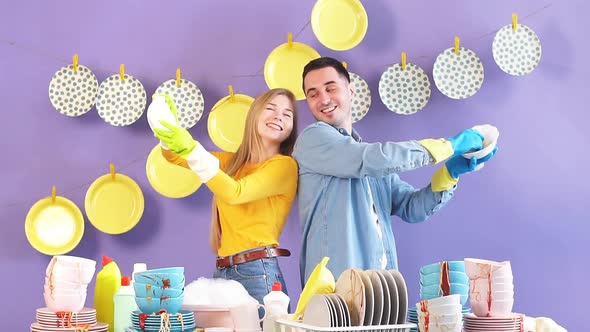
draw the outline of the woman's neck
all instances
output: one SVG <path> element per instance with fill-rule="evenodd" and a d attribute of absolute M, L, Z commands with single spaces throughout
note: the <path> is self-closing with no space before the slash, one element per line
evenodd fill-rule
<path fill-rule="evenodd" d="M 263 147 L 259 153 L 257 154 L 253 154 L 251 160 L 254 163 L 260 163 L 265 161 L 273 157 L 278 154 L 279 154 L 280 149 L 280 145 L 279 144 L 269 143 L 263 143 Z"/>

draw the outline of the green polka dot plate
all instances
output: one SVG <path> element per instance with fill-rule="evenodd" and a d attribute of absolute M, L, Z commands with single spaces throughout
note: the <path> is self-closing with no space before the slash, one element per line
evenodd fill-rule
<path fill-rule="evenodd" d="M 180 126 L 186 129 L 192 128 L 201 118 L 204 110 L 204 100 L 203 95 L 199 88 L 192 82 L 181 78 L 180 86 L 177 85 L 175 79 L 171 79 L 161 84 L 156 90 L 156 94 L 166 94 L 171 96 L 177 109 L 177 114 Z"/>
<path fill-rule="evenodd" d="M 539 63 L 541 56 L 541 44 L 539 38 L 533 30 L 523 24 L 518 24 L 515 32 L 512 28 L 512 24 L 502 27 L 496 34 L 492 46 L 493 57 L 497 65 L 505 72 L 511 75 L 519 76 L 527 74 L 533 71 Z"/>
<path fill-rule="evenodd" d="M 371 102 L 371 94 L 367 82 L 358 75 L 349 71 L 351 82 L 354 87 L 354 93 L 352 101 L 352 119 L 353 123 L 358 121 L 362 119 L 368 112 L 370 108 Z"/>
<path fill-rule="evenodd" d="M 448 97 L 454 99 L 464 99 L 472 96 L 482 87 L 484 76 L 484 70 L 483 65 L 480 59 L 472 50 L 460 47 L 458 54 L 454 54 L 454 48 L 449 48 L 439 54 L 434 64 L 433 71 L 433 76 L 435 84 L 439 91 Z"/>
<path fill-rule="evenodd" d="M 419 111 L 425 107 L 429 100 L 431 94 L 430 81 L 423 69 L 416 65 L 408 63 L 402 71 L 401 64 L 395 64 L 387 68 L 382 74 L 379 83 L 379 95 L 384 105 L 392 112 L 403 115 L 410 115 Z"/>
<path fill-rule="evenodd" d="M 146 92 L 140 81 L 126 73 L 122 81 L 118 73 L 109 77 L 99 85 L 96 107 L 99 115 L 104 121 L 114 126 L 126 126 L 132 124 L 140 118 L 145 109 L 147 100 L 146 96 Z"/>
<path fill-rule="evenodd" d="M 76 72 L 73 65 L 69 65 L 63 67 L 56 72 L 50 81 L 49 90 L 49 95 L 50 101 L 54 108 L 60 113 L 67 116 L 74 117 L 82 115 L 88 112 L 94 105 L 96 101 L 98 86 L 98 81 L 92 70 L 79 64 Z"/>

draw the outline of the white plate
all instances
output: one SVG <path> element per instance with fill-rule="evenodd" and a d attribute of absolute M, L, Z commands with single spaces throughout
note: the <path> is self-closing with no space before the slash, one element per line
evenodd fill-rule
<path fill-rule="evenodd" d="M 408 63 L 403 71 L 400 64 L 395 64 L 387 68 L 382 74 L 379 83 L 379 92 L 380 98 L 385 106 L 391 111 L 397 114 L 404 115 L 411 115 L 423 109 L 428 102 L 431 94 L 430 81 L 423 69 L 416 65 Z"/>
<path fill-rule="evenodd" d="M 49 95 L 50 101 L 53 106 L 58 112 L 67 116 L 76 117 L 86 113 L 95 105 L 98 88 L 98 81 L 94 73 L 87 67 L 79 65 L 76 72 L 73 65 L 69 65 L 63 67 L 56 72 L 50 81 L 49 90 Z"/>
<path fill-rule="evenodd" d="M 486 156 L 493 151 L 497 143 L 497 140 L 499 136 L 499 130 L 495 127 L 491 125 L 478 125 L 471 128 L 475 130 L 481 134 L 484 138 L 483 144 L 483 148 L 477 151 L 469 152 L 462 155 L 465 158 L 469 159 L 476 156 L 477 160 Z"/>
<path fill-rule="evenodd" d="M 389 271 L 383 269 L 382 273 L 387 285 L 389 292 L 390 304 L 390 308 L 389 321 L 387 324 L 393 325 L 397 324 L 401 324 L 405 323 L 405 315 L 401 321 L 398 316 L 399 312 L 399 298 L 396 281 L 395 280 Z"/>
<path fill-rule="evenodd" d="M 331 327 L 331 310 L 325 297 L 321 294 L 316 294 L 311 297 L 305 309 L 303 319 L 303 323 L 320 327 Z"/>
<path fill-rule="evenodd" d="M 454 47 L 446 50 L 439 54 L 434 64 L 433 73 L 434 82 L 438 89 L 446 96 L 453 99 L 465 99 L 475 94 L 482 87 L 484 76 L 484 70 L 483 65 L 479 57 L 472 50 L 460 47 L 458 55 L 454 53 Z"/>
<path fill-rule="evenodd" d="M 145 89 L 139 80 L 127 74 L 124 75 L 125 79 L 121 81 L 119 73 L 109 77 L 99 85 L 96 108 L 100 117 L 106 122 L 114 126 L 126 126 L 131 124 L 138 120 L 145 110 L 147 99 Z"/>
<path fill-rule="evenodd" d="M 399 302 L 398 300 L 398 324 L 403 324 L 407 315 L 408 307 L 408 293 L 406 284 L 402 274 L 396 270 L 389 270 L 388 272 L 391 274 L 395 281 L 397 288 Z"/>
<path fill-rule="evenodd" d="M 374 270 L 377 274 L 381 281 L 383 298 L 382 315 L 380 325 L 388 325 L 390 320 L 392 302 L 391 293 L 389 287 L 385 278 L 384 273 L 389 275 L 388 271 L 380 270 Z M 396 313 L 397 315 L 397 310 Z"/>
<path fill-rule="evenodd" d="M 375 270 L 366 271 L 366 273 L 369 276 L 373 290 L 373 316 L 372 321 L 370 325 L 380 325 L 382 320 L 383 312 L 384 292 L 382 283 L 381 279 L 378 274 Z"/>
<path fill-rule="evenodd" d="M 354 94 L 352 100 L 352 119 L 353 123 L 357 122 L 363 118 L 368 112 L 370 108 L 371 104 L 371 93 L 367 82 L 358 75 L 354 73 L 349 72 L 351 83 L 354 87 Z"/>
<path fill-rule="evenodd" d="M 500 69 L 509 74 L 517 76 L 527 74 L 533 71 L 539 63 L 541 56 L 542 49 L 540 40 L 534 31 L 527 26 L 518 23 L 516 31 L 512 30 L 512 24 L 503 27 L 497 32 L 494 38 L 492 46 L 493 57 Z"/>
<path fill-rule="evenodd" d="M 351 319 L 350 312 L 346 303 L 342 297 L 338 294 L 333 294 L 333 296 L 337 298 L 342 307 L 342 312 L 344 316 L 344 326 L 347 327 L 351 326 Z"/>
<path fill-rule="evenodd" d="M 361 326 L 366 314 L 365 285 L 361 277 L 363 274 L 361 270 L 355 269 L 346 269 L 338 278 L 335 288 L 335 293 L 341 296 L 349 310 L 350 316 L 351 326 Z"/>
<path fill-rule="evenodd" d="M 181 84 L 178 86 L 175 79 L 171 79 L 161 84 L 156 90 L 155 94 L 166 94 L 171 96 L 177 110 L 178 119 L 180 126 L 186 129 L 192 128 L 202 117 L 205 105 L 203 95 L 199 88 L 192 82 L 181 78 Z"/>
<path fill-rule="evenodd" d="M 365 288 L 365 301 L 366 307 L 364 319 L 365 320 L 359 321 L 359 325 L 368 326 L 372 324 L 374 311 L 374 296 L 372 283 L 370 277 L 366 271 L 359 270 L 362 282 Z"/>

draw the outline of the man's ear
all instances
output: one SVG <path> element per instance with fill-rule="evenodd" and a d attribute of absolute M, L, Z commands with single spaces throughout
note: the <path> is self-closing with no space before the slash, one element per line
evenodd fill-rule
<path fill-rule="evenodd" d="M 353 82 L 350 82 L 348 87 L 352 98 L 353 96 L 354 98 L 355 92 L 355 86 Z"/>

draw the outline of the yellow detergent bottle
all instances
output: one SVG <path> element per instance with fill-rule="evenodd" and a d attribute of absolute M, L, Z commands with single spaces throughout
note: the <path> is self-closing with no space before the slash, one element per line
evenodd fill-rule
<path fill-rule="evenodd" d="M 121 273 L 117 264 L 109 256 L 103 256 L 102 261 L 102 270 L 97 274 L 96 281 L 94 299 L 94 308 L 96 309 L 97 321 L 109 324 L 109 332 L 114 332 L 114 303 L 113 299 L 115 294 L 121 285 Z"/>

